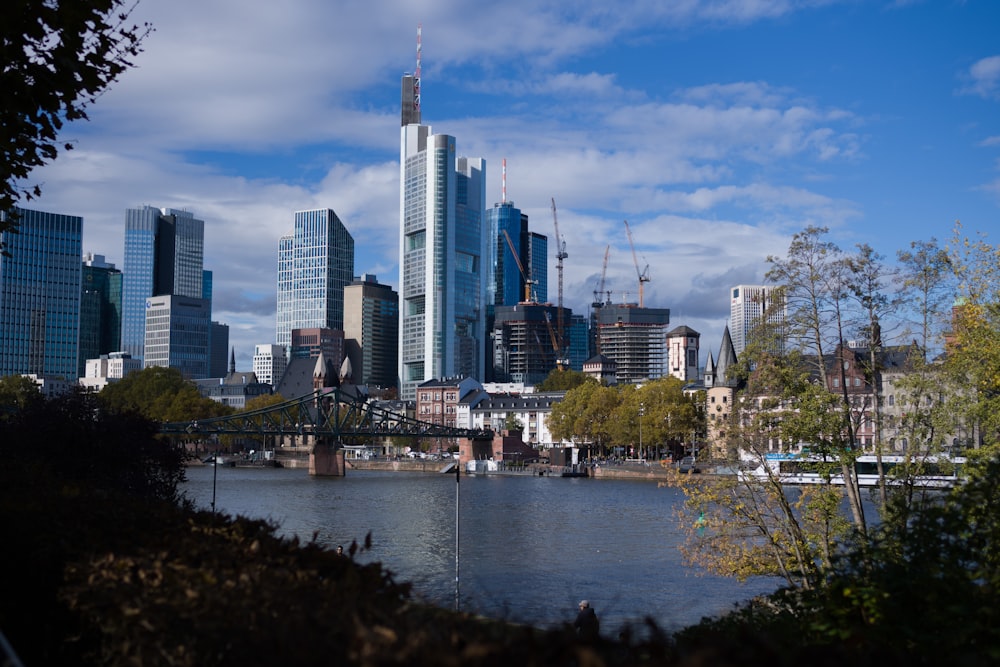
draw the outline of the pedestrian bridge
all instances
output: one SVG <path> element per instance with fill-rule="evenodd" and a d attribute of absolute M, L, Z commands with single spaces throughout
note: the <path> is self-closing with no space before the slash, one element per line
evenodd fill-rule
<path fill-rule="evenodd" d="M 421 421 L 376 405 L 372 402 L 337 388 L 323 388 L 304 396 L 266 407 L 225 416 L 181 422 L 162 423 L 160 433 L 167 435 L 191 435 L 196 436 L 231 435 L 310 436 L 347 443 L 357 443 L 391 436 L 413 438 L 492 438 L 492 431 L 452 427 Z"/>

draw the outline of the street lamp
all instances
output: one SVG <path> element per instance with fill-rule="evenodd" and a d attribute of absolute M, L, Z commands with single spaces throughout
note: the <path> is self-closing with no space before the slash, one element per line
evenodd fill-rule
<path fill-rule="evenodd" d="M 644 414 L 644 403 L 640 403 L 639 412 L 639 450 L 637 458 L 641 459 L 642 457 L 643 446 L 642 437 L 642 418 Z"/>

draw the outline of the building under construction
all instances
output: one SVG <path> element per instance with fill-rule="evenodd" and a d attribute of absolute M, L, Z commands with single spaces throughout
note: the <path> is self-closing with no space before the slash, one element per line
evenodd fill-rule
<path fill-rule="evenodd" d="M 593 316 L 596 326 L 596 340 L 599 353 L 617 363 L 617 383 L 636 383 L 646 380 L 654 380 L 667 374 L 667 337 L 670 319 L 670 309 L 640 307 L 635 303 L 618 304 L 604 303 L 593 309 Z"/>
<path fill-rule="evenodd" d="M 521 382 L 532 385 L 542 382 L 563 360 L 559 358 L 562 352 L 557 335 L 559 311 L 557 306 L 547 303 L 522 303 L 511 306 L 495 306 L 494 321 L 491 333 L 493 376 L 497 382 Z M 563 308 L 563 330 L 569 330 L 573 311 Z"/>

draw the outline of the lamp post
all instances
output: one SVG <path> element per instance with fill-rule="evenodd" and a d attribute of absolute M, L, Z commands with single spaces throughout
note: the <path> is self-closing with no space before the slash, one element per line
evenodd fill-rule
<path fill-rule="evenodd" d="M 637 458 L 642 459 L 643 444 L 642 437 L 642 418 L 644 414 L 644 403 L 640 403 L 639 412 L 639 450 Z"/>

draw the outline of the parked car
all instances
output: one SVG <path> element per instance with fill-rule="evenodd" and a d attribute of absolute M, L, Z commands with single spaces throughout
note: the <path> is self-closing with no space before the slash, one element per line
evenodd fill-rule
<path fill-rule="evenodd" d="M 691 456 L 686 456 L 681 459 L 678 466 L 679 473 L 700 473 L 701 471 L 696 462 L 695 458 Z"/>

